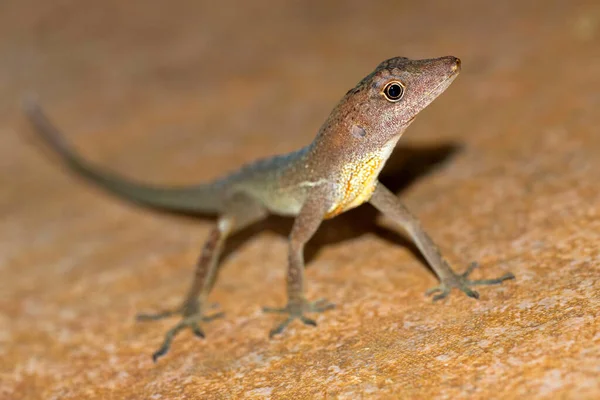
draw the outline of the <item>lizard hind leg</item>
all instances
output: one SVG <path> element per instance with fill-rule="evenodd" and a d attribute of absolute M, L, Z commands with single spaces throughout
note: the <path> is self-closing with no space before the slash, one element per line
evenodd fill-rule
<path fill-rule="evenodd" d="M 218 261 L 222 252 L 226 238 L 233 233 L 264 218 L 266 214 L 265 209 L 253 200 L 239 197 L 229 202 L 227 209 L 231 210 L 219 217 L 217 222 L 211 231 L 197 262 L 192 283 L 181 306 L 175 309 L 151 314 L 138 314 L 136 318 L 139 321 L 154 321 L 177 315 L 182 317 L 180 322 L 166 332 L 162 345 L 152 356 L 154 361 L 168 352 L 175 336 L 182 331 L 189 328 L 197 337 L 204 339 L 205 335 L 201 327 L 201 323 L 210 321 L 222 317 L 225 313 L 218 313 L 211 315 L 204 315 L 205 304 L 208 296 L 214 285 L 219 266 Z"/>
<path fill-rule="evenodd" d="M 228 230 L 223 230 L 222 227 L 229 224 L 230 219 L 223 216 L 212 230 L 207 241 L 205 243 L 201 254 L 197 262 L 194 277 L 189 292 L 181 306 L 177 308 L 156 313 L 142 314 L 138 314 L 135 318 L 139 321 L 154 321 L 178 315 L 182 316 L 181 321 L 168 331 L 161 346 L 157 351 L 153 353 L 152 358 L 156 362 L 159 357 L 167 353 L 173 340 L 178 333 L 187 328 L 191 329 L 196 337 L 204 338 L 205 335 L 200 325 L 203 322 L 209 322 L 224 315 L 220 313 L 210 316 L 204 316 L 201 297 L 207 297 L 209 289 L 206 284 L 211 279 L 211 275 L 216 275 L 217 265 L 218 259 L 221 253 L 223 245 L 228 234 Z"/>

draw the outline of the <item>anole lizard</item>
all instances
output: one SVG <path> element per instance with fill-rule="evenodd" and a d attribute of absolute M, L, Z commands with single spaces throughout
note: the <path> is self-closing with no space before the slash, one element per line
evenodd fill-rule
<path fill-rule="evenodd" d="M 458 58 L 448 56 L 434 59 L 416 60 L 400 57 L 386 60 L 343 96 L 319 130 L 317 136 L 309 145 L 295 152 L 256 161 L 223 178 L 210 183 L 187 187 L 156 187 L 133 182 L 97 168 L 79 155 L 45 116 L 38 105 L 31 101 L 25 103 L 26 113 L 37 130 L 50 146 L 59 153 L 70 168 L 112 192 L 140 204 L 173 211 L 216 214 L 218 218 L 197 262 L 191 286 L 181 306 L 163 313 L 138 315 L 139 320 L 153 320 L 181 314 L 181 321 L 167 332 L 162 345 L 153 355 L 154 361 L 167 352 L 174 337 L 182 330 L 188 328 L 197 336 L 204 337 L 200 324 L 216 317 L 204 315 L 206 301 L 214 283 L 219 259 L 225 240 L 229 235 L 263 219 L 270 213 L 295 217 L 288 241 L 287 306 L 277 309 L 265 308 L 265 311 L 287 314 L 287 318 L 270 331 L 271 336 L 282 332 L 295 318 L 310 326 L 317 323 L 304 314 L 329 310 L 333 305 L 324 300 L 310 302 L 305 298 L 303 249 L 324 220 L 368 202 L 408 233 L 440 280 L 440 284 L 426 293 L 435 295 L 434 300 L 445 298 L 454 287 L 477 299 L 479 294 L 470 287 L 477 285 L 498 284 L 515 276 L 510 272 L 497 279 L 468 280 L 473 265 L 462 275 L 454 271 L 418 221 L 395 195 L 378 181 L 378 176 L 400 137 L 419 113 L 446 89 L 459 74 L 461 63 Z"/>

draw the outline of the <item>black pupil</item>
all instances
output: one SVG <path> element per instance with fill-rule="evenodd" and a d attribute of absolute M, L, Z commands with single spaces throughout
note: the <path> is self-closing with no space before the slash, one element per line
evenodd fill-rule
<path fill-rule="evenodd" d="M 396 84 L 391 84 L 388 88 L 387 93 L 388 91 L 388 96 L 392 99 L 398 99 L 402 94 L 403 89 L 402 89 L 400 85 Z"/>

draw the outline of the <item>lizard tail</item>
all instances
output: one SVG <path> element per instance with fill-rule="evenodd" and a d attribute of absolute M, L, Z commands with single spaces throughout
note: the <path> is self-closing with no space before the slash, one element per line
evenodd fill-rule
<path fill-rule="evenodd" d="M 132 202 L 168 211 L 207 214 L 218 213 L 222 208 L 222 191 L 217 183 L 213 184 L 205 184 L 183 187 L 161 187 L 143 184 L 128 180 L 115 174 L 96 167 L 78 154 L 60 132 L 50 121 L 36 102 L 31 100 L 26 100 L 23 104 L 24 111 L 37 132 L 54 151 L 59 154 L 67 166 L 74 171 L 109 191 Z"/>

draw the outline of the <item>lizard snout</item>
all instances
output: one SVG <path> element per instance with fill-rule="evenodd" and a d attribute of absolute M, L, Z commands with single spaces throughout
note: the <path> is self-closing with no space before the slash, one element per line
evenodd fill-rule
<path fill-rule="evenodd" d="M 452 68 L 453 72 L 460 72 L 461 68 L 461 61 L 459 58 L 453 57 L 454 59 L 454 65 L 450 68 Z"/>
<path fill-rule="evenodd" d="M 460 72 L 461 68 L 461 61 L 459 58 L 452 56 L 447 56 L 441 58 L 445 67 L 449 67 L 450 71 L 452 74 L 456 74 Z"/>

